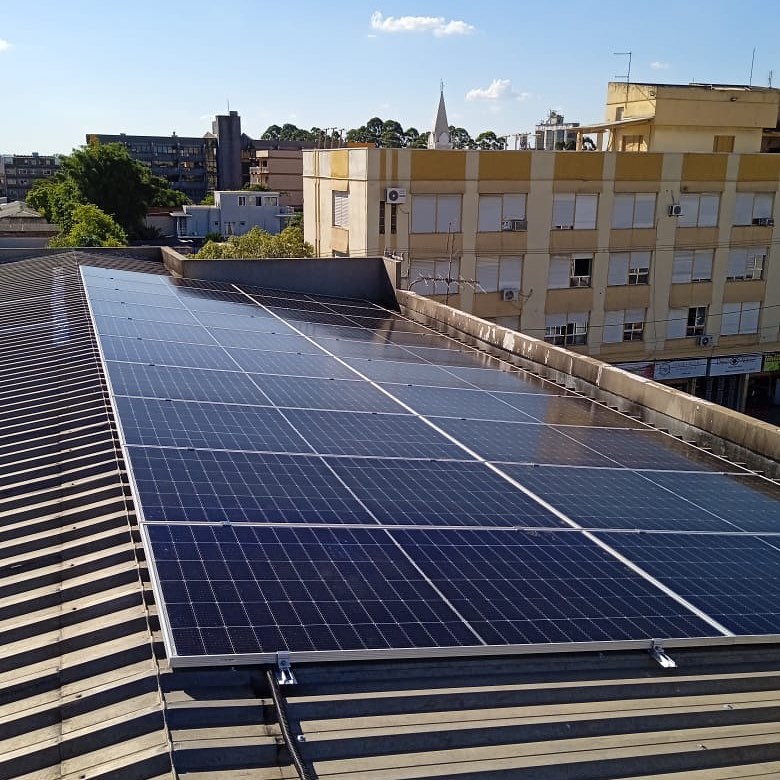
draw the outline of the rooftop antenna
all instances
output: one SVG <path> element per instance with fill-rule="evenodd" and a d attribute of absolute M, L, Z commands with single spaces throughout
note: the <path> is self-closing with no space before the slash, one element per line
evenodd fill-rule
<path fill-rule="evenodd" d="M 227 105 L 227 109 L 228 115 L 230 112 L 230 108 L 229 99 L 228 97 L 226 101 Z"/>
<path fill-rule="evenodd" d="M 770 70 L 768 76 L 768 85 L 771 89 L 772 86 L 773 76 L 773 70 Z"/>
<path fill-rule="evenodd" d="M 631 69 L 632 57 L 632 51 L 628 51 L 624 52 L 613 52 L 615 56 L 628 56 L 627 70 L 625 75 L 616 75 L 615 78 L 625 79 L 626 83 L 626 92 L 625 103 L 627 108 L 629 96 L 629 90 Z"/>
<path fill-rule="evenodd" d="M 749 85 L 747 85 L 752 87 L 752 82 L 755 58 L 756 48 L 754 47 L 752 51 L 752 54 L 750 70 Z"/>

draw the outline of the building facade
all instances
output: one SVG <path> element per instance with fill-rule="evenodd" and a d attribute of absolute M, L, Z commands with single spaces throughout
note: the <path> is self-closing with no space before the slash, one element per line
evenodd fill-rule
<path fill-rule="evenodd" d="M 777 373 L 780 343 L 780 155 L 760 153 L 763 135 L 748 127 L 743 137 L 734 123 L 735 151 L 600 152 L 596 151 L 462 151 L 394 149 L 352 149 L 304 152 L 305 234 L 318 255 L 370 256 L 390 253 L 402 258 L 404 286 L 420 294 L 431 294 L 480 317 L 634 370 L 734 408 L 780 401 Z M 650 135 L 647 144 L 634 144 L 636 151 L 658 146 L 660 134 Z M 773 113 L 763 109 L 756 122 L 767 122 Z M 721 128 L 710 128 L 710 146 Z"/>
<path fill-rule="evenodd" d="M 303 206 L 303 154 L 301 150 L 279 149 L 260 149 L 255 152 L 254 164 L 250 169 L 250 184 L 263 187 L 270 191 L 279 191 L 280 204 L 301 210 Z"/>
<path fill-rule="evenodd" d="M 55 155 L 41 155 L 35 152 L 29 155 L 0 155 L 0 197 L 5 197 L 9 201 L 24 201 L 29 191 L 37 181 L 51 177 L 56 171 L 59 166 L 59 157 Z"/>

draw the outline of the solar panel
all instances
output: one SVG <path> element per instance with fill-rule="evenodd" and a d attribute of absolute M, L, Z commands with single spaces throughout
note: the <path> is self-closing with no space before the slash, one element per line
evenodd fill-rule
<path fill-rule="evenodd" d="M 137 305 L 167 308 L 185 308 L 174 295 L 163 287 L 157 287 L 140 290 L 130 290 L 123 285 L 119 287 L 104 287 L 96 288 L 92 298 L 97 301 L 106 301 L 121 305 Z"/>
<path fill-rule="evenodd" d="M 144 447 L 127 447 L 145 520 L 192 523 L 204 522 L 337 524 L 348 523 L 375 524 L 370 515 L 318 457 Z"/>
<path fill-rule="evenodd" d="M 766 601 L 738 612 L 750 594 L 728 584 L 744 558 L 728 559 L 725 541 L 778 530 L 780 496 L 766 480 L 712 473 L 730 465 L 587 401 L 372 305 L 277 292 L 253 293 L 257 305 L 236 290 L 213 283 L 185 282 L 85 271 L 83 277 L 101 343 L 158 592 L 168 648 L 174 655 L 203 656 L 203 663 L 291 651 L 383 650 L 400 653 L 435 648 L 611 641 L 657 637 L 712 637 L 735 630 L 778 630 Z M 709 592 L 684 569 L 692 555 L 712 568 Z M 643 546 L 650 539 L 667 539 L 680 559 L 667 567 L 663 545 Z M 715 539 L 709 560 L 698 547 L 699 539 Z M 150 296 L 169 299 L 170 306 L 147 306 Z M 767 557 L 762 577 L 780 569 Z"/>

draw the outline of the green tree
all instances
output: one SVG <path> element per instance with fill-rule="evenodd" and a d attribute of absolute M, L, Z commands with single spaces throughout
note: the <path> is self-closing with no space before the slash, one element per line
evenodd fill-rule
<path fill-rule="evenodd" d="M 282 128 L 278 125 L 275 124 L 268 127 L 261 137 L 262 140 L 271 140 L 275 141 L 279 140 Z"/>
<path fill-rule="evenodd" d="M 487 150 L 502 150 L 506 148 L 506 138 L 496 136 L 495 132 L 491 131 L 486 131 L 479 134 L 474 141 L 476 148 Z"/>
<path fill-rule="evenodd" d="M 463 128 L 452 126 L 449 127 L 450 139 L 453 149 L 471 149 L 475 148 L 475 143 L 467 131 Z"/>
<path fill-rule="evenodd" d="M 243 236 L 232 236 L 225 242 L 208 241 L 195 256 L 204 259 L 248 259 L 271 258 L 307 258 L 313 256 L 313 247 L 304 241 L 302 227 L 291 226 L 286 228 L 277 235 L 273 235 L 255 227 Z"/>
<path fill-rule="evenodd" d="M 68 232 L 61 232 L 50 241 L 49 245 L 55 247 L 119 247 L 127 244 L 127 235 L 117 222 L 95 205 L 89 204 L 78 204 L 70 214 L 71 222 Z"/>
<path fill-rule="evenodd" d="M 387 120 L 383 124 L 382 133 L 380 137 L 380 146 L 388 148 L 400 148 L 404 145 L 405 135 L 403 128 L 400 123 L 394 120 Z"/>
<path fill-rule="evenodd" d="M 199 205 L 211 206 L 215 205 L 214 193 L 209 191 L 201 201 Z"/>
<path fill-rule="evenodd" d="M 73 224 L 72 215 L 74 209 L 85 201 L 73 180 L 63 177 L 56 176 L 46 179 L 39 180 L 27 194 L 26 202 L 42 215 L 47 221 L 60 227 L 61 234 L 69 232 Z"/>

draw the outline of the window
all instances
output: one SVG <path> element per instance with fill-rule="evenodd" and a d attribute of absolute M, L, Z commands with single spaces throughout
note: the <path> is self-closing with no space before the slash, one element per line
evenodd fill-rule
<path fill-rule="evenodd" d="M 682 213 L 678 220 L 678 227 L 717 227 L 720 196 L 716 194 L 708 194 L 694 195 L 682 194 L 679 201 Z"/>
<path fill-rule="evenodd" d="M 734 146 L 735 136 L 731 135 L 715 135 L 713 143 L 713 152 L 730 153 L 734 152 Z"/>
<path fill-rule="evenodd" d="M 414 260 L 410 262 L 409 289 L 422 294 L 434 295 L 453 294 L 458 292 L 459 262 L 456 258 L 451 261 L 447 258 L 431 260 Z M 448 284 L 447 279 L 455 280 Z"/>
<path fill-rule="evenodd" d="M 391 204 L 390 209 L 390 230 L 391 234 L 397 234 L 397 222 L 398 204 Z"/>
<path fill-rule="evenodd" d="M 345 191 L 332 191 L 332 224 L 338 227 L 345 228 L 349 228 L 349 193 Z"/>
<path fill-rule="evenodd" d="M 240 207 L 245 206 L 247 205 L 247 201 L 246 196 L 238 196 L 237 200 L 238 202 L 238 206 Z"/>
<path fill-rule="evenodd" d="M 639 228 L 652 228 L 655 224 L 656 193 L 636 193 L 634 194 L 616 194 L 614 200 L 612 222 L 612 228 L 616 229 Z"/>
<path fill-rule="evenodd" d="M 545 319 L 545 341 L 559 346 L 578 345 L 587 345 L 588 320 L 589 314 L 585 313 L 553 314 L 547 315 Z"/>
<path fill-rule="evenodd" d="M 385 234 L 385 209 L 386 205 L 383 201 L 379 203 L 379 212 L 378 233 L 381 235 Z"/>
<path fill-rule="evenodd" d="M 589 287 L 591 283 L 592 264 L 593 258 L 591 254 L 583 255 L 559 255 L 551 257 L 549 269 L 548 284 L 548 289 L 557 289 L 573 287 Z"/>
<path fill-rule="evenodd" d="M 415 195 L 412 199 L 412 233 L 460 233 L 461 195 Z"/>
<path fill-rule="evenodd" d="M 744 303 L 723 303 L 720 335 L 753 334 L 758 332 L 758 323 L 760 307 L 760 302 L 748 302 Z"/>
<path fill-rule="evenodd" d="M 651 259 L 651 251 L 636 251 L 634 252 L 627 252 L 611 253 L 609 258 L 608 281 L 608 286 L 637 285 L 649 284 L 649 270 Z"/>
<path fill-rule="evenodd" d="M 763 278 L 764 265 L 768 249 L 738 247 L 730 250 L 726 280 L 759 280 Z"/>
<path fill-rule="evenodd" d="M 670 309 L 669 314 L 669 321 L 667 324 L 667 338 L 671 339 L 678 338 L 685 338 L 704 334 L 705 330 L 707 314 L 707 306 L 699 306 L 686 309 Z"/>
<path fill-rule="evenodd" d="M 621 151 L 628 152 L 633 152 L 646 151 L 647 147 L 645 141 L 644 135 L 638 134 L 640 135 L 627 135 L 622 137 L 621 142 Z"/>
<path fill-rule="evenodd" d="M 263 196 L 262 201 L 262 205 L 268 207 L 275 207 L 279 205 L 277 196 Z"/>
<path fill-rule="evenodd" d="M 263 205 L 262 197 L 257 195 L 254 199 L 254 205 L 258 207 Z"/>
<path fill-rule="evenodd" d="M 624 114 L 624 106 L 620 106 L 615 108 L 615 120 L 620 122 L 623 118 Z"/>
<path fill-rule="evenodd" d="M 596 223 L 598 200 L 598 195 L 592 194 L 559 193 L 553 196 L 553 214 L 552 221 L 553 229 L 595 229 Z"/>
<path fill-rule="evenodd" d="M 505 194 L 503 195 L 480 195 L 479 200 L 479 211 L 478 232 L 497 232 L 503 230 L 523 230 L 527 228 L 526 217 L 526 194 Z"/>
<path fill-rule="evenodd" d="M 520 320 L 519 316 L 513 315 L 511 316 L 504 316 L 489 318 L 497 325 L 512 330 L 519 330 L 520 326 Z"/>
<path fill-rule="evenodd" d="M 713 257 L 713 250 L 679 250 L 674 253 L 672 275 L 672 283 L 686 283 L 707 281 L 711 280 Z"/>
<path fill-rule="evenodd" d="M 772 193 L 741 193 L 736 194 L 736 202 L 734 220 L 734 225 L 771 224 L 774 197 Z"/>
<path fill-rule="evenodd" d="M 627 341 L 642 341 L 646 314 L 646 309 L 636 309 L 634 310 L 605 311 L 605 319 L 603 329 L 603 343 L 619 343 Z"/>
<path fill-rule="evenodd" d="M 516 256 L 503 256 L 501 257 L 478 257 L 476 263 L 476 279 L 479 286 L 478 292 L 497 292 L 507 289 L 519 290 L 521 286 L 522 268 L 522 257 Z"/>

